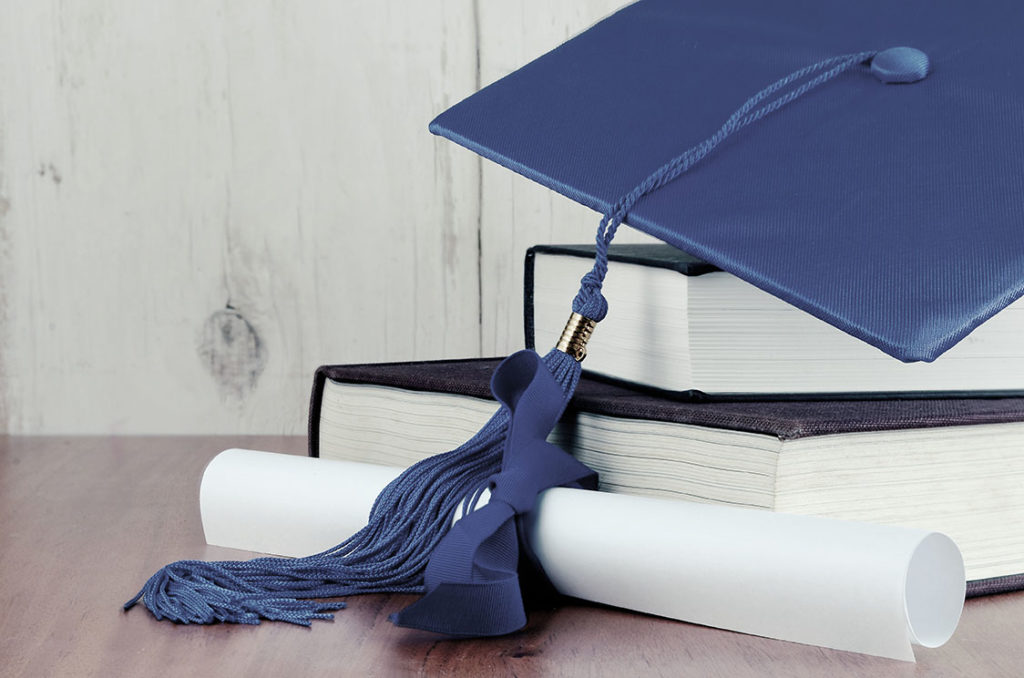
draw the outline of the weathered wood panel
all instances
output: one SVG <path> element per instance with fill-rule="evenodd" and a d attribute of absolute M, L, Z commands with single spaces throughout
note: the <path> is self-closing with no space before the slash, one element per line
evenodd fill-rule
<path fill-rule="evenodd" d="M 322 362 L 391 360 L 479 354 L 478 165 L 425 131 L 431 117 L 478 83 L 474 10 L 471 0 L 282 3 L 269 0 L 243 3 L 94 1 L 90 3 L 6 3 L 0 30 L 0 378 L 0 432 L 301 432 L 313 367 Z"/>
<path fill-rule="evenodd" d="M 590 211 L 426 132 L 426 123 L 446 106 L 541 54 L 621 5 L 621 0 L 483 2 L 471 0 L 279 3 L 272 0 L 216 5 L 195 0 L 167 3 L 97 0 L 77 5 L 52 1 L 7 4 L 0 34 L 0 429 L 15 433 L 301 432 L 312 368 L 323 362 L 390 360 L 503 354 L 521 345 L 522 254 L 533 243 L 591 240 L 597 219 Z"/>

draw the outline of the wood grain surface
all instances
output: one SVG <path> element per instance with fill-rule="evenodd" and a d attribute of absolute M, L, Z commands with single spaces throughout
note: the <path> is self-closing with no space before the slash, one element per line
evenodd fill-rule
<path fill-rule="evenodd" d="M 141 607 L 122 613 L 121 606 L 155 570 L 173 559 L 235 559 L 253 555 L 204 545 L 198 509 L 198 486 L 205 464 L 221 449 L 237 446 L 302 454 L 306 445 L 301 437 L 0 437 L 0 676 L 238 676 L 321 675 L 366 676 L 427 675 L 504 676 L 789 676 L 1021 676 L 1024 592 L 967 601 L 958 633 L 944 648 L 917 650 L 917 665 L 760 638 L 575 602 L 555 609 L 531 612 L 528 628 L 510 636 L 485 640 L 443 640 L 431 634 L 394 627 L 386 617 L 413 599 L 408 596 L 375 595 L 350 598 L 334 622 L 316 623 L 309 629 L 267 622 L 257 627 L 228 625 L 186 626 L 156 621 Z"/>

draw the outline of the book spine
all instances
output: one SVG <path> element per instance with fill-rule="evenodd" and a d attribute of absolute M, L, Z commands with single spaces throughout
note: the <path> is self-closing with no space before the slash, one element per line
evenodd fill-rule
<path fill-rule="evenodd" d="M 309 457 L 319 457 L 319 436 L 322 400 L 326 378 L 327 366 L 321 366 L 315 371 L 308 416 L 308 439 L 307 444 Z"/>
<path fill-rule="evenodd" d="M 524 269 L 524 341 L 525 348 L 529 350 L 535 350 L 534 315 L 534 273 L 536 253 L 534 246 L 527 250 L 525 258 Z"/>

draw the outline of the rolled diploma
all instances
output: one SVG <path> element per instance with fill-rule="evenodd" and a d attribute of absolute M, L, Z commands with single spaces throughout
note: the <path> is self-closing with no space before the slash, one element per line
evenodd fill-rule
<path fill-rule="evenodd" d="M 207 466 L 200 486 L 200 508 L 205 537 L 208 544 L 284 556 L 300 557 L 320 552 L 337 544 L 366 525 L 370 509 L 378 493 L 403 470 L 399 468 L 351 462 L 338 462 L 284 454 L 230 448 L 220 453 Z"/>
<path fill-rule="evenodd" d="M 561 593 L 583 599 L 708 626 L 807 644 L 913 661 L 912 643 L 935 648 L 950 638 L 960 618 L 965 590 L 964 564 L 955 543 L 943 534 L 923 530 L 609 493 L 555 488 L 542 493 L 528 523 L 528 539 L 548 577 Z M 308 555 L 329 548 L 364 526 L 375 496 L 403 469 L 237 449 L 224 451 L 207 466 L 200 491 L 202 517 L 207 543 L 279 555 Z"/>

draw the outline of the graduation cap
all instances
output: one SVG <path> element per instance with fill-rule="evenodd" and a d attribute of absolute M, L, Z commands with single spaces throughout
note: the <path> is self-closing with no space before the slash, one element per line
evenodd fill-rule
<path fill-rule="evenodd" d="M 629 225 L 709 262 L 904 361 L 932 361 L 1024 291 L 1024 7 L 1013 2 L 970 4 L 924 0 L 835 3 L 646 0 L 628 7 L 438 116 L 431 130 L 604 214 L 661 166 L 712 136 L 749 96 L 790 73 L 835 56 L 907 45 L 928 56 L 932 74 L 912 84 L 884 86 L 878 79 L 914 80 L 914 66 L 926 66 L 908 51 L 894 50 L 866 60 L 745 130 L 734 132 L 679 180 L 663 185 L 632 206 L 625 219 Z"/>
<path fill-rule="evenodd" d="M 544 488 L 556 485 L 595 486 L 593 473 L 544 440 L 574 390 L 590 332 L 608 310 L 600 291 L 607 268 L 607 245 L 625 222 L 728 271 L 902 360 L 933 360 L 1024 291 L 1024 40 L 1024 7 L 1011 2 L 974 4 L 917 0 L 810 3 L 744 0 L 642 0 L 442 113 L 430 129 L 602 213 L 595 266 L 584 278 L 561 342 L 542 359 L 531 352 L 515 353 L 498 368 L 491 385 L 502 407 L 477 435 L 456 450 L 425 460 L 407 470 L 379 495 L 365 530 L 325 553 L 290 561 L 270 557 L 241 563 L 181 561 L 158 571 L 126 608 L 142 599 L 155 616 L 185 622 L 284 620 L 305 625 L 341 606 L 317 598 L 368 592 L 426 592 L 421 600 L 393 617 L 398 624 L 458 635 L 495 635 L 525 624 L 518 578 L 517 522 Z M 491 500 L 450 527 L 456 508 L 473 509 L 486 488 Z"/>

